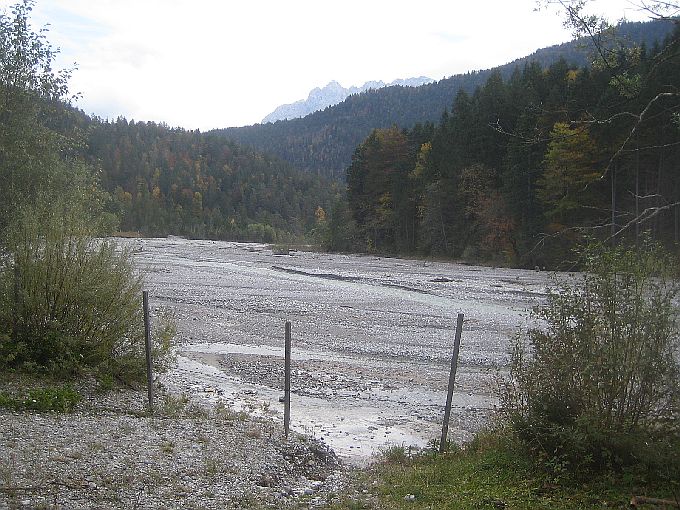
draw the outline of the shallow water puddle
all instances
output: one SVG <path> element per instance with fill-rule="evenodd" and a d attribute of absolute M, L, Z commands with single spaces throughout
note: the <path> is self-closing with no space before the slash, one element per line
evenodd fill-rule
<path fill-rule="evenodd" d="M 362 392 L 353 390 L 329 392 L 325 398 L 306 395 L 293 391 L 291 397 L 291 428 L 295 431 L 310 435 L 325 442 L 341 457 L 353 464 L 364 464 L 376 453 L 390 446 L 399 446 L 420 448 L 439 433 L 439 427 L 431 420 L 431 416 L 441 414 L 445 397 L 445 391 L 412 390 L 404 387 L 388 388 L 374 386 Z M 166 376 L 167 384 L 177 390 L 185 392 L 188 388 L 192 395 L 213 404 L 220 401 L 237 411 L 243 410 L 255 415 L 266 416 L 282 425 L 283 405 L 279 400 L 282 390 L 266 385 L 244 382 L 241 378 L 227 374 L 220 366 L 220 357 L 231 354 L 281 358 L 281 371 L 283 366 L 283 349 L 271 346 L 206 343 L 185 346 L 178 360 L 178 367 Z M 351 364 L 356 362 L 351 357 L 298 349 L 292 357 L 297 360 L 330 359 Z M 454 399 L 454 409 L 490 407 L 489 399 L 457 393 Z M 467 437 L 462 430 L 458 430 L 457 439 Z M 200 359 L 192 359 L 188 356 L 198 355 Z M 420 412 L 413 412 L 414 405 Z M 344 374 L 352 373 L 350 368 Z"/>
<path fill-rule="evenodd" d="M 397 424 L 401 419 L 381 408 L 344 401 L 340 403 L 319 398 L 291 394 L 291 429 L 297 432 L 310 435 L 325 442 L 341 457 L 351 463 L 359 465 L 365 464 L 373 454 L 390 445 L 423 447 L 436 431 L 430 423 L 422 422 L 415 428 L 413 423 Z M 226 375 L 223 371 L 208 364 L 193 360 L 179 355 L 177 367 L 162 378 L 171 391 L 186 392 L 213 405 L 222 402 L 236 411 L 244 411 L 257 416 L 266 416 L 282 426 L 283 406 L 279 401 L 282 392 L 267 386 L 245 383 L 238 378 Z"/>

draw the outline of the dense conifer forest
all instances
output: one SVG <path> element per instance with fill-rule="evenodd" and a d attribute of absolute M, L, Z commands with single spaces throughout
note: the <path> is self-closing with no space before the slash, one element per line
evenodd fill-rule
<path fill-rule="evenodd" d="M 276 242 L 321 241 L 330 249 L 441 257 L 530 267 L 559 265 L 570 247 L 588 236 L 636 240 L 645 232 L 670 245 L 680 238 L 680 218 L 674 204 L 680 201 L 680 183 L 674 170 L 680 148 L 678 137 L 678 34 L 669 22 L 626 24 L 625 40 L 644 40 L 670 33 L 651 45 L 601 45 L 601 55 L 569 45 L 543 50 L 501 68 L 460 76 L 418 88 L 392 87 L 349 97 L 345 102 L 301 119 L 239 129 L 242 143 L 248 144 L 248 132 L 275 157 L 232 141 L 234 130 L 199 133 L 151 123 L 79 117 L 88 160 L 99 167 L 102 187 L 110 194 L 108 210 L 120 220 L 120 229 L 150 235 L 178 234 L 192 237 Z M 339 177 L 337 166 L 351 146 L 354 155 Z M 447 103 L 431 122 L 436 104 Z M 358 133 L 370 133 L 353 146 Z M 401 121 L 384 127 L 394 117 Z M 295 167 L 277 157 L 297 162 Z"/>
<path fill-rule="evenodd" d="M 257 153 L 215 134 L 175 129 L 153 123 L 133 122 L 121 118 L 113 122 L 94 120 L 87 122 L 87 155 L 92 162 L 100 166 L 102 186 L 112 194 L 111 210 L 121 221 L 120 228 L 124 231 L 137 231 L 149 236 L 160 236 L 171 234 L 200 238 L 270 242 L 302 242 L 316 226 L 317 218 L 341 189 L 340 185 L 327 179 L 298 171 L 283 161 Z"/>
<path fill-rule="evenodd" d="M 342 233 L 331 230 L 330 245 L 336 248 L 448 257 L 524 266 L 556 266 L 565 260 L 569 248 L 590 236 L 603 240 L 638 242 L 643 234 L 672 246 L 680 240 L 680 181 L 677 170 L 680 153 L 680 31 L 676 31 L 660 45 L 608 51 L 593 67 L 575 67 L 561 59 L 545 69 L 534 61 L 516 69 L 507 80 L 497 70 L 472 95 L 461 89 L 439 122 L 402 130 L 396 127 L 374 130 L 355 151 L 347 175 L 347 201 Z M 348 216 L 355 222 L 347 227 Z"/>

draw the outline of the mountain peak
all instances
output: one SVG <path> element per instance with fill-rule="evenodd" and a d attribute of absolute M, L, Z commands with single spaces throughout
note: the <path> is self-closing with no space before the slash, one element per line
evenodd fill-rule
<path fill-rule="evenodd" d="M 356 94 L 372 89 L 378 89 L 383 87 L 396 85 L 403 86 L 419 86 L 424 84 L 433 82 L 435 80 L 422 76 L 417 78 L 398 79 L 386 85 L 383 81 L 369 81 L 358 87 L 352 86 L 348 88 L 344 88 L 338 81 L 333 80 L 323 87 L 317 87 L 310 91 L 306 100 L 300 100 L 293 103 L 279 106 L 271 113 L 264 118 L 262 123 L 275 122 L 279 120 L 286 120 L 303 117 L 312 113 L 337 104 L 345 100 L 349 95 Z"/>

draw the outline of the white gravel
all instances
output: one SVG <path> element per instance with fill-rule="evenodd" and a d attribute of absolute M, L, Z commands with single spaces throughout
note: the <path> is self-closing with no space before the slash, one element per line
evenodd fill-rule
<path fill-rule="evenodd" d="M 286 441 L 267 419 L 257 419 L 219 407 L 207 409 L 175 397 L 161 398 L 158 412 L 153 417 L 145 411 L 145 393 L 119 390 L 103 395 L 93 395 L 70 414 L 0 411 L 0 509 L 28 508 L 61 509 L 170 509 L 313 508 L 322 506 L 332 499 L 341 489 L 346 472 L 331 451 L 323 444 L 300 435 L 293 435 Z"/>
<path fill-rule="evenodd" d="M 423 446 L 441 432 L 456 317 L 462 311 L 465 317 L 449 438 L 464 442 L 485 425 L 496 404 L 497 374 L 504 370 L 510 354 L 509 339 L 526 319 L 529 309 L 545 298 L 546 272 L 468 266 L 454 263 L 406 260 L 395 258 L 303 252 L 280 256 L 264 245 L 168 238 L 123 240 L 143 272 L 153 309 L 169 308 L 177 319 L 180 367 L 173 375 L 176 391 L 211 399 L 204 389 L 215 389 L 234 407 L 257 403 L 279 413 L 283 371 L 283 334 L 285 321 L 292 322 L 292 428 L 323 440 L 342 458 L 359 466 L 368 461 L 375 452 L 390 445 Z"/>

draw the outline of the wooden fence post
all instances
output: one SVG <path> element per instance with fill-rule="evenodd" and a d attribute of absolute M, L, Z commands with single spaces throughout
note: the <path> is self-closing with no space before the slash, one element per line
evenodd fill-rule
<path fill-rule="evenodd" d="M 149 314 L 148 291 L 143 291 L 143 307 L 144 313 L 145 335 L 146 362 L 147 374 L 148 398 L 149 411 L 153 414 L 153 380 L 152 363 L 151 340 L 150 319 Z"/>
<path fill-rule="evenodd" d="M 453 393 L 455 382 L 461 337 L 464 314 L 458 313 L 454 344 L 454 349 L 452 357 L 445 411 L 439 448 L 439 452 L 443 454 L 446 450 L 447 444 L 447 436 L 451 410 Z"/>
<path fill-rule="evenodd" d="M 290 393 L 291 371 L 291 324 L 288 320 L 285 324 L 285 364 L 284 368 L 285 372 L 284 379 L 284 434 L 285 438 L 288 438 L 290 422 Z"/>
<path fill-rule="evenodd" d="M 18 335 L 18 329 L 20 309 L 24 307 L 23 299 L 20 300 L 22 283 L 20 270 L 16 254 L 14 257 L 14 296 L 13 294 L 14 301 L 12 307 L 12 330 L 14 335 Z"/>

